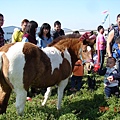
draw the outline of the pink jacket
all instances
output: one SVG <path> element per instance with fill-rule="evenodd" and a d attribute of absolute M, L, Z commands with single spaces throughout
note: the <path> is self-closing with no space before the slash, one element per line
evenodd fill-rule
<path fill-rule="evenodd" d="M 104 35 L 103 35 L 99 33 L 98 34 L 96 41 L 96 49 L 97 51 L 99 46 L 99 50 L 105 50 L 106 46 L 106 41 L 104 37 Z"/>

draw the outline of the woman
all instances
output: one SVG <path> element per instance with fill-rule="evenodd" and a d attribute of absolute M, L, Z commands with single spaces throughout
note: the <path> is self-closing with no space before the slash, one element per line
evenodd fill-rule
<path fill-rule="evenodd" d="M 40 32 L 39 30 L 38 37 L 35 39 L 39 42 L 37 42 L 37 46 L 41 48 L 45 48 L 48 44 L 52 42 L 52 39 L 50 31 L 51 31 L 51 26 L 47 23 L 43 23 L 41 27 L 40 28 Z"/>
<path fill-rule="evenodd" d="M 27 26 L 25 30 L 25 34 L 23 36 L 22 42 L 30 42 L 36 45 L 37 45 L 36 34 L 37 29 L 38 25 L 37 22 L 33 21 L 30 21 L 27 25 Z M 32 87 L 31 88 L 31 94 L 35 95 L 34 94 L 36 93 L 36 89 Z M 30 94 L 28 91 L 27 96 L 30 96 Z M 27 101 L 28 100 L 31 98 L 27 97 Z"/>
<path fill-rule="evenodd" d="M 22 42 L 30 42 L 36 45 L 37 45 L 36 34 L 37 29 L 38 25 L 37 22 L 33 21 L 30 21 L 27 25 L 26 29 L 25 30 L 25 34 L 23 36 Z"/>

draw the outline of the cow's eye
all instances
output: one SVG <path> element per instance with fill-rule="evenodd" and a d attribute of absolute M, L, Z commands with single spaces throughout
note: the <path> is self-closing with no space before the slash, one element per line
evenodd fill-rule
<path fill-rule="evenodd" d="M 87 50 L 83 50 L 83 52 L 87 52 Z"/>

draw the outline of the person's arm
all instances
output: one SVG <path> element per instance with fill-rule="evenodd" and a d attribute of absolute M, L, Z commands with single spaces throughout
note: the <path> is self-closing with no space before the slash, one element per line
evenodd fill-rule
<path fill-rule="evenodd" d="M 112 56 L 111 49 L 111 43 L 114 37 L 114 30 L 111 30 L 108 36 L 107 41 L 107 46 L 106 50 L 108 54 L 108 57 L 111 57 Z"/>
<path fill-rule="evenodd" d="M 17 30 L 13 32 L 12 39 L 12 43 L 18 42 L 17 41 L 19 33 L 19 31 Z"/>
<path fill-rule="evenodd" d="M 119 79 L 120 77 L 120 72 L 116 74 L 113 74 L 113 78 L 115 79 Z"/>
<path fill-rule="evenodd" d="M 63 29 L 62 28 L 63 32 L 63 35 L 65 35 L 65 33 Z"/>
<path fill-rule="evenodd" d="M 41 43 L 41 39 L 38 37 L 36 37 L 37 43 L 37 45 L 40 49 L 42 47 Z"/>
<path fill-rule="evenodd" d="M 78 70 L 79 68 L 79 66 L 75 65 L 73 71 L 74 72 Z"/>
<path fill-rule="evenodd" d="M 105 68 L 101 70 L 101 69 L 98 70 L 98 74 L 101 75 L 105 75 L 105 74 L 107 70 L 107 68 Z"/>
<path fill-rule="evenodd" d="M 111 82 L 114 81 L 116 79 L 118 79 L 119 81 L 120 76 L 120 72 L 115 74 L 114 74 L 106 78 Z"/>

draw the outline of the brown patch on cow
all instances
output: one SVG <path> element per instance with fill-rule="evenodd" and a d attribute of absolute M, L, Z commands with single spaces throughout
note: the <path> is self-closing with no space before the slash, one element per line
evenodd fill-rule
<path fill-rule="evenodd" d="M 4 62 L 3 61 L 3 65 L 2 68 L 5 79 L 9 86 L 13 89 L 14 88 L 12 84 L 10 83 L 8 74 L 9 66 L 9 60 L 8 60 L 6 55 L 4 54 L 6 53 L 3 53 L 2 58 Z"/>
<path fill-rule="evenodd" d="M 70 75 L 72 70 L 71 69 L 70 63 L 69 63 L 67 59 L 63 59 L 63 63 L 61 64 L 60 65 L 59 69 L 57 68 L 55 68 L 54 72 L 53 70 L 53 74 L 52 72 L 51 63 L 49 57 L 40 49 L 36 46 L 35 45 L 31 45 L 26 43 L 24 46 L 23 52 L 25 55 L 25 59 L 26 61 L 24 69 L 24 73 L 23 77 L 24 75 L 23 81 L 25 89 L 28 90 L 28 89 L 30 85 L 34 87 L 40 87 L 42 88 L 55 85 L 55 84 L 59 84 L 60 81 L 65 79 L 66 78 Z"/>
<path fill-rule="evenodd" d="M 5 51 L 3 52 L 7 52 L 11 46 L 12 46 L 16 43 L 11 43 L 9 44 L 5 44 L 4 46 L 0 47 L 0 52 Z"/>
<path fill-rule="evenodd" d="M 0 69 L 0 114 L 2 114 L 6 112 L 7 104 L 8 106 L 8 99 L 9 101 L 10 94 L 12 90 L 10 87 L 6 82 L 2 71 Z"/>
<path fill-rule="evenodd" d="M 65 35 L 61 36 L 60 36 L 55 39 L 49 44 L 47 45 L 50 47 L 54 45 L 60 41 L 62 40 L 69 39 L 67 40 L 72 39 L 78 39 L 78 41 L 81 35 L 77 34 L 69 34 L 67 35 L 63 36 Z"/>
<path fill-rule="evenodd" d="M 36 81 L 40 81 L 36 84 L 39 85 L 37 86 L 42 88 L 52 86 L 56 84 L 57 84 L 61 83 L 59 82 L 67 78 L 71 75 L 72 69 L 71 71 L 71 66 L 67 59 L 63 59 L 62 65 L 61 63 L 59 67 L 60 68 L 55 68 L 53 72 L 54 73 L 51 73 L 52 71 L 48 69 L 51 69 L 51 65 L 50 68 L 46 69 L 44 72 Z"/>
<path fill-rule="evenodd" d="M 46 54 L 40 49 L 37 46 L 30 43 L 26 43 L 24 46 L 23 50 L 23 54 L 25 54 L 25 58 L 26 62 L 24 68 L 24 76 L 23 81 L 25 89 L 28 90 L 29 86 L 32 84 L 34 86 L 39 86 L 40 83 L 38 82 L 42 81 L 37 79 L 41 79 L 42 76 L 45 76 L 45 71 L 46 73 L 47 74 L 51 72 L 51 67 L 50 60 Z"/>
<path fill-rule="evenodd" d="M 10 95 L 10 94 L 12 90 L 8 84 L 6 83 L 2 74 L 1 72 L 0 75 L 0 82 L 1 80 L 0 85 L 0 114 L 7 112 L 6 111 L 6 107 L 7 109 L 8 102 Z"/>

